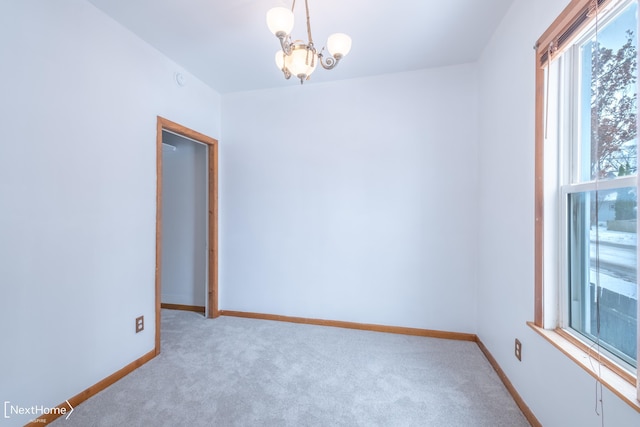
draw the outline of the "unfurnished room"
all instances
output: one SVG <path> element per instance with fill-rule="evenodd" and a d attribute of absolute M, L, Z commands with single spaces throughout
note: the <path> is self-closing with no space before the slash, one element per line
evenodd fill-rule
<path fill-rule="evenodd" d="M 0 113 L 3 137 L 0 148 L 0 374 L 1 426 L 476 426 L 640 426 L 637 217 L 638 161 L 638 0 L 232 0 L 3 0 L 0 4 Z"/>

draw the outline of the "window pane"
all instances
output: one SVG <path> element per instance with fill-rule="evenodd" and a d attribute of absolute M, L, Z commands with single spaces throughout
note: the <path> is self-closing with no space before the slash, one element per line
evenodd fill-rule
<path fill-rule="evenodd" d="M 637 343 L 637 287 L 636 283 L 637 267 L 636 255 L 637 251 L 636 209 L 637 199 L 635 186 L 613 190 L 577 193 L 569 195 L 569 231 L 568 235 L 569 273 L 570 327 L 594 341 L 599 337 L 601 345 L 631 365 L 636 367 Z"/>
<path fill-rule="evenodd" d="M 637 170 L 637 129 L 636 125 L 637 103 L 636 79 L 637 73 L 637 43 L 635 34 L 637 26 L 637 2 L 633 2 L 612 20 L 598 30 L 597 37 L 595 35 L 580 46 L 581 67 L 580 108 L 580 128 L 581 142 L 576 154 L 578 171 L 575 176 L 582 182 L 597 179 L 610 179 L 619 176 L 635 174 Z"/>

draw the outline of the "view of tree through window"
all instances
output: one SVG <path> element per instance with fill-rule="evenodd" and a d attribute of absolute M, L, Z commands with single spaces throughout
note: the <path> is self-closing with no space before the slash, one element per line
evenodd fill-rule
<path fill-rule="evenodd" d="M 591 166 L 589 179 L 603 179 L 636 173 L 637 167 L 636 139 L 637 133 L 636 119 L 637 109 L 636 100 L 637 56 L 635 28 L 635 16 L 637 7 L 633 4 L 619 17 L 606 27 L 598 32 L 597 40 L 592 38 L 582 46 L 582 54 L 585 88 L 588 92 L 583 95 L 585 105 L 588 109 L 590 131 L 584 133 L 590 146 Z"/>
<path fill-rule="evenodd" d="M 569 325 L 591 340 L 596 341 L 628 364 L 635 366 L 637 358 L 637 232 L 636 228 L 637 208 L 637 185 L 630 178 L 637 175 L 637 1 L 634 1 L 604 25 L 575 47 L 580 73 L 577 106 L 579 129 L 571 150 L 572 166 L 570 184 L 581 184 L 580 191 L 566 190 L 568 197 L 567 213 L 569 265 Z"/>

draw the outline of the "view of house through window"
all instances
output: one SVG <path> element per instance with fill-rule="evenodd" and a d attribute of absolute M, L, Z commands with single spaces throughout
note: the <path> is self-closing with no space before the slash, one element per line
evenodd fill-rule
<path fill-rule="evenodd" d="M 593 21 L 590 27 L 579 35 L 561 57 L 559 103 L 559 127 L 572 129 L 560 137 L 560 169 L 558 173 L 561 198 L 559 217 L 560 242 L 567 261 L 559 270 L 566 280 L 561 317 L 563 324 L 588 342 L 596 343 L 632 370 L 637 364 L 637 304 L 638 296 L 637 273 L 637 104 L 637 1 L 620 1 L 613 11 Z"/>

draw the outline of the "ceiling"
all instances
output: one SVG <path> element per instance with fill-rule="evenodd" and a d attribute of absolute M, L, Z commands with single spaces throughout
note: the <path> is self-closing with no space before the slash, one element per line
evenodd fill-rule
<path fill-rule="evenodd" d="M 316 47 L 321 48 L 331 33 L 342 32 L 349 34 L 353 41 L 352 50 L 334 70 L 328 71 L 318 67 L 306 84 L 400 72 L 476 61 L 513 0 L 309 0 L 312 34 Z M 291 7 L 291 1 L 273 0 L 87 0 L 220 93 L 299 85 L 296 79 L 286 80 L 275 64 L 274 57 L 280 43 L 266 26 L 266 13 L 271 7 L 280 6 Z M 296 20 L 291 37 L 306 40 L 304 1 L 298 0 L 294 11 Z"/>

